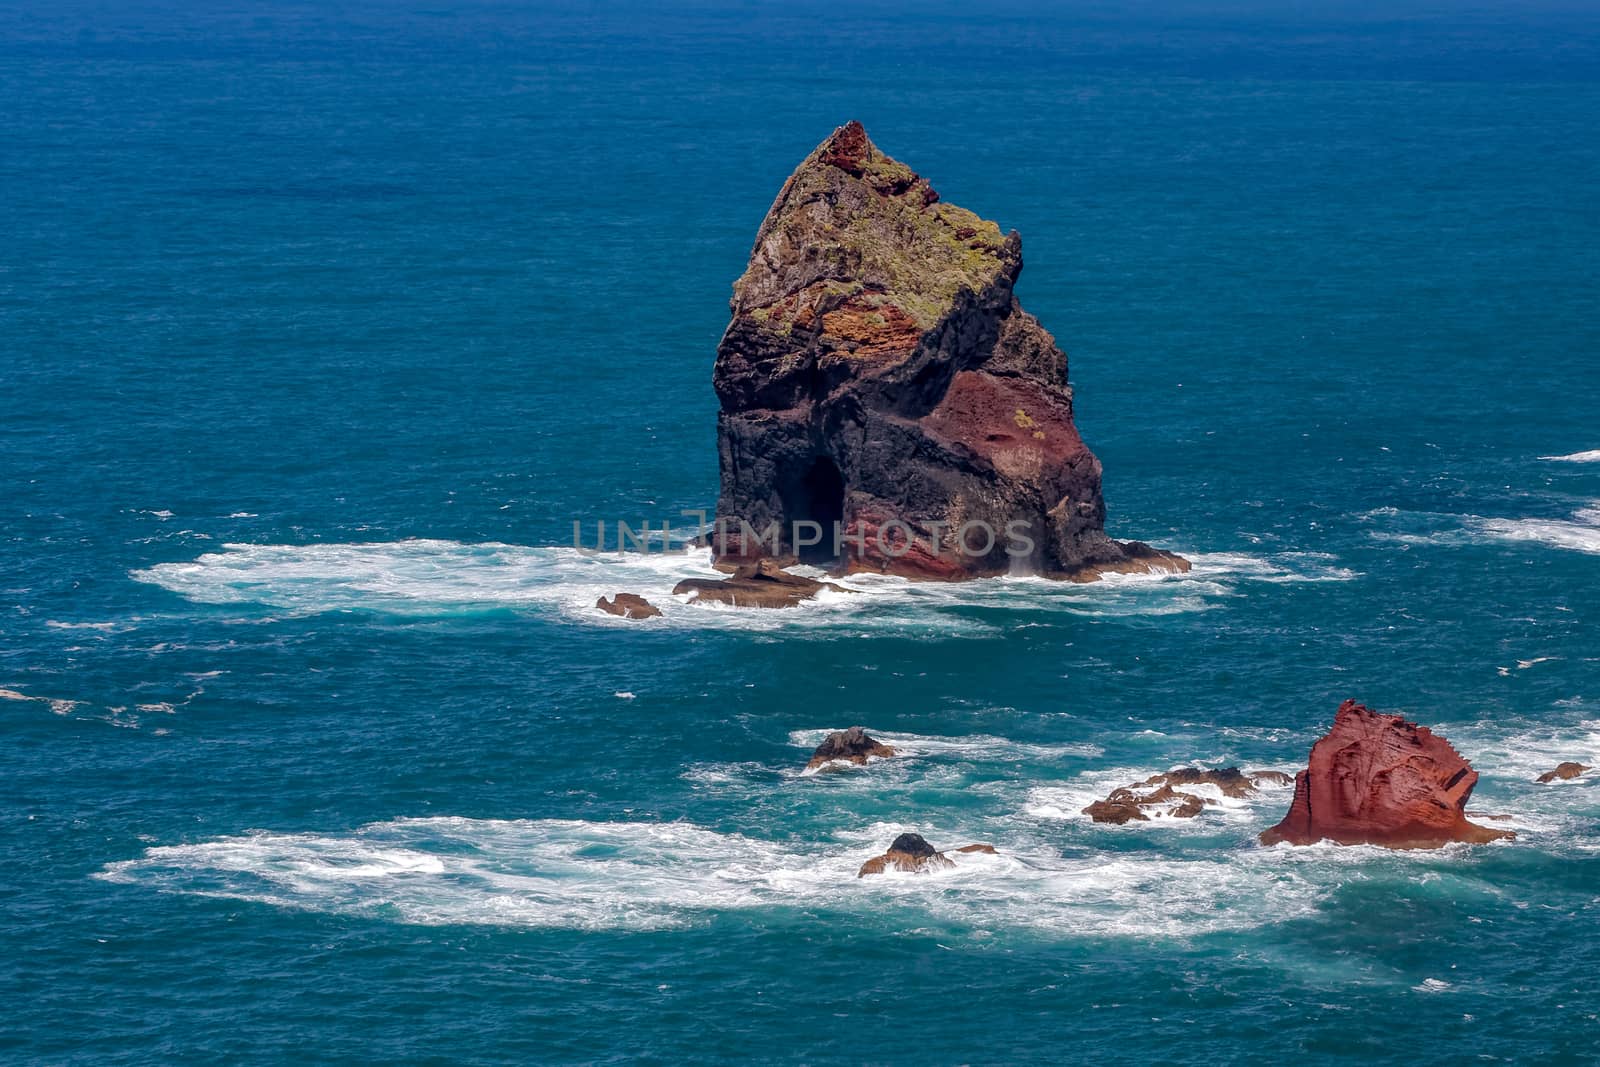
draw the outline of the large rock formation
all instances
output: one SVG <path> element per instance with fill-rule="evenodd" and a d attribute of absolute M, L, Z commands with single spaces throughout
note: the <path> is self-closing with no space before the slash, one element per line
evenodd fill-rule
<path fill-rule="evenodd" d="M 858 877 L 884 873 L 892 869 L 907 873 L 928 873 L 934 870 L 954 867 L 955 863 L 943 852 L 935 850 L 920 834 L 904 833 L 897 836 L 884 854 L 866 861 L 858 872 Z M 987 844 L 970 844 L 951 851 L 962 853 L 979 853 L 996 854 L 995 847 Z"/>
<path fill-rule="evenodd" d="M 732 318 L 719 347 L 713 378 L 718 397 L 721 488 L 714 545 L 720 559 L 778 558 L 927 578 L 960 578 L 1020 571 L 1087 580 L 1107 571 L 1188 570 L 1187 562 L 1138 542 L 1120 543 L 1105 535 L 1100 463 L 1077 435 L 1064 353 L 1012 294 L 1022 263 L 1019 235 L 941 200 L 925 180 L 875 147 L 858 122 L 836 130 L 787 180 L 758 232 L 750 264 L 733 289 Z"/>
<path fill-rule="evenodd" d="M 1082 810 L 1096 822 L 1120 825 L 1133 821 L 1149 821 L 1153 815 L 1159 817 L 1192 818 L 1202 813 L 1208 805 L 1216 804 L 1215 799 L 1188 791 L 1195 786 L 1212 786 L 1230 798 L 1241 799 L 1253 795 L 1261 783 L 1284 785 L 1291 779 L 1281 772 L 1269 771 L 1242 772 L 1237 768 L 1224 768 L 1219 770 L 1186 767 L 1151 776 L 1142 782 L 1115 789 L 1103 800 L 1093 802 Z"/>
<path fill-rule="evenodd" d="M 1312 746 L 1308 768 L 1297 775 L 1291 810 L 1279 824 L 1260 835 L 1264 844 L 1283 842 L 1300 845 L 1326 840 L 1342 844 L 1372 844 L 1395 848 L 1432 848 L 1455 842 L 1479 843 L 1515 836 L 1513 832 L 1487 828 L 1467 821 L 1464 807 L 1479 777 L 1466 760 L 1443 738 L 1400 717 L 1377 713 L 1353 700 L 1346 700 L 1339 708 L 1331 731 Z"/>

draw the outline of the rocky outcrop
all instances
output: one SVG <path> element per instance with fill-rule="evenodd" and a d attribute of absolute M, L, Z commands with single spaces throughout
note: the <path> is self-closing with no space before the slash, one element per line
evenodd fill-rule
<path fill-rule="evenodd" d="M 825 590 L 842 591 L 841 586 L 808 578 L 785 571 L 773 560 L 766 559 L 738 567 L 728 579 L 687 579 L 678 583 L 673 590 L 674 595 L 692 594 L 690 603 L 701 601 L 739 607 L 785 608 L 793 607 Z"/>
<path fill-rule="evenodd" d="M 1242 772 L 1237 768 L 1211 770 L 1189 767 L 1154 775 L 1141 782 L 1113 790 L 1106 799 L 1094 802 L 1082 810 L 1095 822 L 1121 825 L 1133 821 L 1148 821 L 1153 817 L 1193 818 L 1204 811 L 1206 806 L 1215 804 L 1216 800 L 1176 787 L 1213 786 L 1230 798 L 1245 798 L 1255 793 L 1259 785 L 1265 783 L 1284 785 L 1290 781 L 1289 775 L 1273 771 Z"/>
<path fill-rule="evenodd" d="M 628 619 L 640 619 L 663 616 L 661 610 L 650 603 L 643 597 L 633 593 L 617 593 L 610 599 L 603 597 L 597 600 L 596 606 L 599 610 Z"/>
<path fill-rule="evenodd" d="M 1547 784 L 1559 780 L 1567 780 L 1576 779 L 1593 768 L 1576 762 L 1567 761 L 1561 763 L 1554 769 L 1539 776 L 1537 782 Z"/>
<path fill-rule="evenodd" d="M 1479 843 L 1515 836 L 1511 831 L 1490 829 L 1467 821 L 1464 807 L 1479 777 L 1466 760 L 1443 738 L 1398 716 L 1381 714 L 1349 699 L 1339 707 L 1332 729 L 1311 750 L 1308 768 L 1296 776 L 1293 802 L 1284 820 L 1260 836 L 1264 844 L 1288 843 L 1302 845 L 1325 840 L 1347 845 L 1371 844 L 1394 848 L 1432 848 L 1455 842 Z"/>
<path fill-rule="evenodd" d="M 893 870 L 909 873 L 927 873 L 934 870 L 955 867 L 954 863 L 945 852 L 936 851 L 920 834 L 902 833 L 894 840 L 885 854 L 868 860 L 858 871 L 858 878 Z M 961 853 L 975 853 L 998 854 L 993 846 L 986 844 L 970 844 L 950 851 Z"/>
<path fill-rule="evenodd" d="M 834 763 L 865 764 L 870 757 L 883 758 L 892 757 L 896 753 L 893 748 L 874 739 L 861 726 L 853 726 L 846 730 L 830 733 L 816 748 L 805 769 L 812 771 Z"/>
<path fill-rule="evenodd" d="M 787 180 L 759 230 L 749 265 L 734 287 L 732 318 L 718 349 L 713 378 L 718 397 L 721 485 L 713 547 L 721 560 L 798 559 L 833 567 L 945 580 L 1024 571 L 1084 581 L 1110 571 L 1188 570 L 1186 561 L 1138 542 L 1117 542 L 1105 535 L 1100 463 L 1077 434 L 1064 353 L 1012 294 L 1022 263 L 1019 235 L 940 199 L 928 182 L 878 149 L 854 121 L 836 130 Z"/>

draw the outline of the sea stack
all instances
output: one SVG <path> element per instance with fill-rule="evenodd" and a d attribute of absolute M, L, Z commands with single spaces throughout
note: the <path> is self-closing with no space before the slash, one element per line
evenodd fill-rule
<path fill-rule="evenodd" d="M 1394 848 L 1434 848 L 1455 842 L 1481 843 L 1515 836 L 1513 832 L 1488 828 L 1467 821 L 1464 808 L 1479 776 L 1445 738 L 1395 715 L 1381 714 L 1348 699 L 1339 708 L 1331 731 L 1312 746 L 1308 768 L 1298 773 L 1290 811 L 1280 823 L 1260 836 L 1264 844 L 1288 843 L 1302 846 L 1324 840 L 1346 845 L 1371 844 Z"/>
<path fill-rule="evenodd" d="M 721 485 L 713 547 L 724 566 L 765 558 L 934 579 L 958 579 L 1022 571 L 1084 581 L 1112 571 L 1187 571 L 1184 559 L 1137 542 L 1117 542 L 1105 534 L 1100 463 L 1077 434 L 1064 353 L 1012 294 L 1022 264 L 1020 236 L 941 199 L 926 180 L 879 150 L 856 121 L 835 130 L 790 176 L 760 227 L 749 264 L 733 288 L 732 318 L 718 349 L 713 381 L 721 406 L 718 432 Z"/>

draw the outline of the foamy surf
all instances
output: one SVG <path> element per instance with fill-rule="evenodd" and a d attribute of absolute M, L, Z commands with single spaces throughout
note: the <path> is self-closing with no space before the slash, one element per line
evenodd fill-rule
<path fill-rule="evenodd" d="M 998 762 L 1048 761 L 1071 757 L 1094 758 L 1104 753 L 1100 747 L 1092 744 L 1037 744 L 1018 742 L 1001 737 L 988 735 L 948 736 L 888 732 L 867 728 L 871 736 L 895 749 L 896 756 L 891 758 L 937 756 L 985 763 Z M 829 734 L 842 727 L 792 731 L 788 736 L 789 743 L 802 749 L 814 749 Z"/>
<path fill-rule="evenodd" d="M 1357 576 L 1326 557 L 1304 554 L 1258 557 L 1239 554 L 1196 554 L 1190 574 L 1112 575 L 1096 583 L 1076 584 L 1026 577 L 1002 577 L 958 583 L 915 582 L 891 576 L 860 574 L 833 579 L 845 591 L 825 593 L 794 608 L 757 610 L 693 603 L 670 592 L 682 579 L 718 577 L 706 548 L 680 553 L 595 553 L 568 547 L 531 547 L 497 543 L 467 544 L 437 539 L 396 542 L 289 545 L 227 544 L 190 562 L 166 563 L 131 572 L 132 577 L 201 604 L 268 607 L 293 613 L 372 612 L 425 616 L 503 610 L 542 612 L 593 625 L 622 627 L 645 632 L 661 627 L 773 630 L 864 625 L 933 635 L 990 631 L 997 625 L 966 610 L 998 607 L 1041 614 L 1060 613 L 1096 617 L 1134 617 L 1190 613 L 1220 606 L 1248 583 L 1345 581 Z M 597 610 L 595 601 L 622 591 L 641 593 L 665 613 L 659 619 L 623 620 Z"/>
<path fill-rule="evenodd" d="M 41 703 L 47 705 L 52 712 L 59 715 L 68 715 L 83 702 L 73 700 L 30 695 L 13 689 L 0 688 L 0 700 L 23 702 Z"/>
<path fill-rule="evenodd" d="M 1471 524 L 1479 533 L 1493 540 L 1516 542 L 1532 542 L 1552 547 L 1592 554 L 1600 554 L 1600 507 L 1591 506 L 1575 512 L 1570 520 L 1532 519 L 1477 519 Z"/>
<path fill-rule="evenodd" d="M 1442 546 L 1502 543 L 1527 543 L 1590 554 L 1600 554 L 1600 500 L 1574 511 L 1568 518 L 1503 518 L 1464 514 L 1405 513 L 1389 510 L 1369 514 L 1369 518 L 1381 517 L 1412 525 L 1412 530 L 1378 529 L 1369 534 L 1375 539 L 1401 544 Z"/>
<path fill-rule="evenodd" d="M 1090 771 L 1059 783 L 1036 785 L 1029 789 L 1020 812 L 1024 817 L 1035 820 L 1093 823 L 1083 810 L 1096 801 L 1103 800 L 1115 789 L 1143 782 L 1153 775 L 1176 769 L 1180 766 L 1211 766 L 1207 763 L 1193 762 L 1158 768 L 1137 768 L 1123 767 Z M 1215 830 L 1218 819 L 1234 823 L 1257 821 L 1269 826 L 1287 808 L 1294 786 L 1262 782 L 1251 795 L 1240 798 L 1230 797 L 1219 788 L 1208 783 L 1174 787 L 1208 801 L 1204 812 L 1193 818 L 1169 817 L 1156 805 L 1147 810 L 1148 823 L 1130 822 L 1127 827 L 1139 828 L 1152 825 L 1197 831 Z M 1265 770 L 1273 768 L 1250 765 L 1247 770 Z M 1293 768 L 1283 768 L 1291 776 Z"/>
<path fill-rule="evenodd" d="M 1066 856 L 1038 843 L 994 841 L 1002 855 L 961 855 L 954 868 L 926 875 L 857 878 L 857 868 L 906 827 L 881 823 L 806 848 L 674 823 L 428 818 L 376 823 L 347 834 L 263 833 L 148 849 L 141 857 L 107 865 L 95 877 L 165 891 L 256 902 L 270 906 L 422 925 L 466 925 L 593 930 L 648 930 L 692 925 L 715 913 L 800 907 L 843 911 L 891 927 L 937 921 L 973 931 L 1020 927 L 1074 937 L 1188 938 L 1219 930 L 1245 929 L 1311 913 L 1325 892 L 1307 876 L 1266 853 L 1193 859 L 1101 854 Z M 945 830 L 936 840 L 953 846 L 971 839 Z"/>
<path fill-rule="evenodd" d="M 1543 461 L 1573 463 L 1600 463 L 1600 450 L 1592 450 L 1563 455 L 1556 455 L 1540 456 L 1539 459 Z"/>

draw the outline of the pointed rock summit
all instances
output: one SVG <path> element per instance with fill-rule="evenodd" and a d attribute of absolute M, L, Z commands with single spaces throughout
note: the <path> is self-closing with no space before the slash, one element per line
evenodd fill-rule
<path fill-rule="evenodd" d="M 713 381 L 719 400 L 720 495 L 714 548 L 725 564 L 767 558 L 928 578 L 967 578 L 1021 570 L 1086 581 L 1108 571 L 1188 570 L 1185 560 L 1140 543 L 1115 542 L 1105 534 L 1100 464 L 1075 430 L 1065 356 L 1039 322 L 1021 308 L 1012 291 L 1022 265 L 1020 236 L 941 199 L 925 179 L 880 151 L 853 121 L 825 140 L 787 180 L 759 230 L 749 265 L 733 287 L 732 318 L 717 352 Z"/>
<path fill-rule="evenodd" d="M 1291 809 L 1280 823 L 1260 836 L 1264 844 L 1288 843 L 1302 846 L 1326 839 L 1344 845 L 1371 844 L 1394 848 L 1436 848 L 1452 842 L 1481 843 L 1515 836 L 1513 832 L 1487 828 L 1468 821 L 1464 809 L 1479 776 L 1447 740 L 1399 716 L 1381 714 L 1348 699 L 1339 708 L 1331 731 L 1312 746 L 1308 768 L 1297 775 Z"/>

